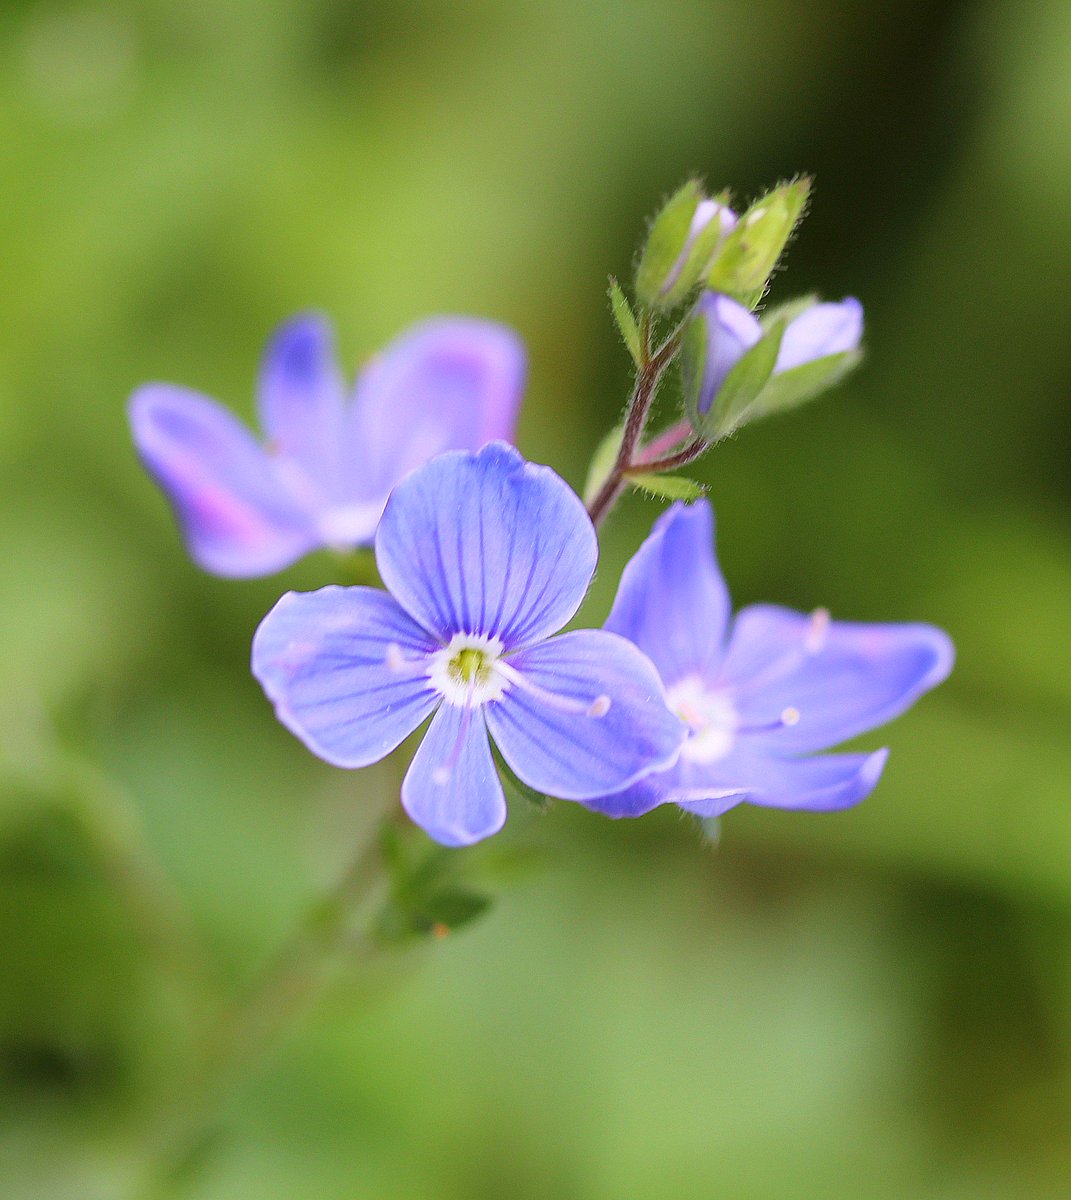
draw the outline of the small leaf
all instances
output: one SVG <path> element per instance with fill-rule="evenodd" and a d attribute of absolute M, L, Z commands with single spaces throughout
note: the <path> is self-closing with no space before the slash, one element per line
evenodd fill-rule
<path fill-rule="evenodd" d="M 699 413 L 695 403 L 697 392 L 685 392 L 688 403 L 687 414 L 697 433 L 712 442 L 727 436 L 748 420 L 748 411 L 769 381 L 775 364 L 784 330 L 783 323 L 778 322 L 752 347 L 732 367 L 714 398 L 709 412 Z"/>
<path fill-rule="evenodd" d="M 609 476 L 617 459 L 624 435 L 624 426 L 620 425 L 611 430 L 600 442 L 594 453 L 588 471 L 583 493 L 585 503 L 590 504 Z"/>
<path fill-rule="evenodd" d="M 433 893 L 425 898 L 423 917 L 426 923 L 425 930 L 433 932 L 452 931 L 470 923 L 488 910 L 491 904 L 491 898 L 485 894 L 461 887 L 451 887 Z"/>
<path fill-rule="evenodd" d="M 862 361 L 863 351 L 854 350 L 819 358 L 771 376 L 752 406 L 747 419 L 769 415 L 796 407 L 818 396 L 842 381 Z"/>
<path fill-rule="evenodd" d="M 629 474 L 625 477 L 631 485 L 649 494 L 665 500 L 692 502 L 704 495 L 706 489 L 694 480 L 683 476 L 650 474 Z"/>
<path fill-rule="evenodd" d="M 612 314 L 618 329 L 636 366 L 640 366 L 642 362 L 642 352 L 640 331 L 634 314 L 617 280 L 611 276 L 609 286 L 609 296 Z"/>
<path fill-rule="evenodd" d="M 664 206 L 654 220 L 640 259 L 636 277 L 636 294 L 643 305 L 658 306 L 661 302 L 661 291 L 674 268 L 686 244 L 693 216 L 703 196 L 699 181 L 692 179 L 681 187 Z"/>
<path fill-rule="evenodd" d="M 761 295 L 788 242 L 805 211 L 811 185 L 810 178 L 803 177 L 782 185 L 765 195 L 744 213 L 711 264 L 706 283 L 710 289 L 728 294 L 745 303 L 751 302 Z"/>

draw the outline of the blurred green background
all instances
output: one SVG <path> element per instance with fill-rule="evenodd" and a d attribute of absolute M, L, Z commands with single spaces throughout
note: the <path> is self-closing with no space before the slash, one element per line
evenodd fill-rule
<path fill-rule="evenodd" d="M 213 1000 L 247 986 L 305 907 L 365 838 L 394 766 L 353 775 L 320 764 L 277 724 L 246 667 L 251 630 L 281 591 L 330 579 L 326 555 L 270 580 L 232 583 L 198 573 L 129 444 L 124 402 L 136 384 L 160 377 L 204 389 L 248 416 L 261 344 L 276 321 L 309 306 L 333 315 L 348 368 L 427 312 L 478 312 L 516 325 L 532 355 L 520 447 L 580 485 L 591 449 L 621 409 L 629 374 L 605 308 L 606 273 L 626 276 L 647 215 L 691 171 L 745 198 L 799 169 L 817 174 L 816 202 L 772 295 L 857 293 L 867 307 L 869 360 L 845 388 L 803 411 L 741 433 L 704 467 L 720 521 L 720 555 L 738 603 L 765 599 L 860 620 L 931 620 L 951 630 L 961 657 L 951 681 L 869 745 L 893 747 L 885 780 L 861 808 L 835 817 L 734 810 L 715 849 L 672 812 L 615 824 L 560 803 L 546 817 L 520 811 L 477 869 L 537 847 L 540 864 L 501 884 L 491 914 L 449 938 L 352 972 L 227 1103 L 218 1135 L 177 1194 L 201 1200 L 380 1200 L 926 1197 L 941 1200 L 1067 1197 L 1071 1174 L 1071 491 L 1071 7 L 1064 3 L 623 0 L 591 2 L 251 0 L 6 4 L 0 10 L 0 613 L 0 1194 L 7 1200 L 127 1200 L 145 1164 L 145 1124 L 170 1101 Z M 658 509 L 632 497 L 611 523 L 586 618 L 603 619 L 619 571 Z"/>

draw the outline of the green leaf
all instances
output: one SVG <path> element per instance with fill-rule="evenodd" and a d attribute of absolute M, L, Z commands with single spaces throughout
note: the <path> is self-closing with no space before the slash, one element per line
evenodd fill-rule
<path fill-rule="evenodd" d="M 492 901 L 488 895 L 463 887 L 451 887 L 433 893 L 426 897 L 422 917 L 425 923 L 423 931 L 455 930 L 468 924 L 488 910 Z"/>
<path fill-rule="evenodd" d="M 616 461 L 624 435 L 624 425 L 620 425 L 611 430 L 600 442 L 594 453 L 588 471 L 583 493 L 585 503 L 589 505 L 595 497 L 610 474 Z"/>
<path fill-rule="evenodd" d="M 636 366 L 640 366 L 642 362 L 642 349 L 640 331 L 635 317 L 622 289 L 615 278 L 611 277 L 609 284 L 609 297 L 613 317 L 626 346 Z"/>
<path fill-rule="evenodd" d="M 697 433 L 708 440 L 716 441 L 729 435 L 750 418 L 749 410 L 769 382 L 777 357 L 785 325 L 779 321 L 750 349 L 745 353 L 729 372 L 706 413 L 699 413 L 697 406 L 699 387 L 694 383 L 685 393 L 687 415 Z"/>
<path fill-rule="evenodd" d="M 627 474 L 626 478 L 629 484 L 649 494 L 665 500 L 692 502 L 705 494 L 705 488 L 694 480 L 683 476 L 647 474 Z"/>
<path fill-rule="evenodd" d="M 816 359 L 772 376 L 756 399 L 747 419 L 769 415 L 793 408 L 818 396 L 842 381 L 862 361 L 863 351 L 853 350 Z"/>
<path fill-rule="evenodd" d="M 649 306 L 659 306 L 663 303 L 661 293 L 664 286 L 685 247 L 693 216 L 698 205 L 703 198 L 703 191 L 698 181 L 693 179 L 684 184 L 668 201 L 655 218 L 642 253 L 636 275 L 636 294 L 642 304 Z"/>
<path fill-rule="evenodd" d="M 715 257 L 708 272 L 706 282 L 708 287 L 750 304 L 760 297 L 787 244 L 804 213 L 810 192 L 811 182 L 808 177 L 802 177 L 770 191 L 746 211 Z"/>

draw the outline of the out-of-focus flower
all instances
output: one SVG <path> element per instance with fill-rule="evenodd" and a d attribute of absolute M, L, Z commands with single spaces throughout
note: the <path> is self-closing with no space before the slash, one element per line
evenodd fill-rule
<path fill-rule="evenodd" d="M 371 543 L 390 489 L 411 470 L 446 449 L 477 449 L 492 439 L 511 439 L 527 367 L 518 335 L 501 325 L 473 318 L 436 318 L 415 326 L 398 337 L 360 372 L 350 399 L 336 363 L 331 328 L 322 316 L 302 315 L 284 324 L 269 342 L 260 374 L 257 404 L 267 443 L 261 443 L 232 414 L 202 394 L 170 384 L 153 383 L 136 390 L 129 407 L 134 439 L 143 462 L 167 494 L 181 524 L 191 556 L 204 570 L 236 577 L 272 574 L 317 547 L 350 548 Z"/>
<path fill-rule="evenodd" d="M 701 322 L 704 333 L 702 368 L 698 378 L 697 410 L 701 415 L 709 412 L 728 374 L 741 358 L 764 337 L 764 329 L 751 311 L 728 296 L 706 291 L 698 302 L 694 319 Z M 859 349 L 863 332 L 863 310 L 858 300 L 849 297 L 837 303 L 820 303 L 806 309 L 786 324 L 772 371 L 772 377 L 813 361 Z"/>
<path fill-rule="evenodd" d="M 528 464 L 513 448 L 497 441 L 476 454 L 446 453 L 409 475 L 392 491 L 375 538 L 376 560 L 387 590 L 329 587 L 313 593 L 285 595 L 263 621 L 254 638 L 252 666 L 282 722 L 316 754 L 339 767 L 361 768 L 383 758 L 427 718 L 433 718 L 402 785 L 402 801 L 411 818 L 448 846 L 474 842 L 500 829 L 507 811 L 488 736 L 517 778 L 538 791 L 565 799 L 583 800 L 620 789 L 674 760 L 686 730 L 666 706 L 664 690 L 652 663 L 624 637 L 596 629 L 551 636 L 575 614 L 590 582 L 598 556 L 595 531 L 580 500 L 550 468 Z"/>
<path fill-rule="evenodd" d="M 713 553 L 713 515 L 708 503 L 676 504 L 661 517 L 626 569 L 606 627 L 630 639 L 654 661 L 665 683 L 670 706 L 688 723 L 690 733 L 674 765 L 587 805 L 612 816 L 635 816 L 667 801 L 703 817 L 715 816 L 741 802 L 791 809 L 834 810 L 858 803 L 876 786 L 888 751 L 810 756 L 892 720 L 948 675 L 955 657 L 951 641 L 942 631 L 924 624 L 855 624 L 832 621 L 824 610 L 807 615 L 764 604 L 745 608 L 730 622 L 730 599 Z"/>

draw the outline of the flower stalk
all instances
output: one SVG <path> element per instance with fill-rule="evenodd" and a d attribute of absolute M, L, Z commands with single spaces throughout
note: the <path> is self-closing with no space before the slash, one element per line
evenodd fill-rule
<path fill-rule="evenodd" d="M 642 357 L 626 412 L 624 431 L 618 454 L 608 475 L 588 507 L 589 516 L 597 529 L 601 525 L 624 489 L 627 475 L 641 467 L 645 473 L 651 469 L 644 464 L 634 460 L 659 385 L 665 373 L 681 348 L 682 328 L 676 329 L 656 351 L 651 350 L 652 322 L 649 312 L 640 319 Z"/>

